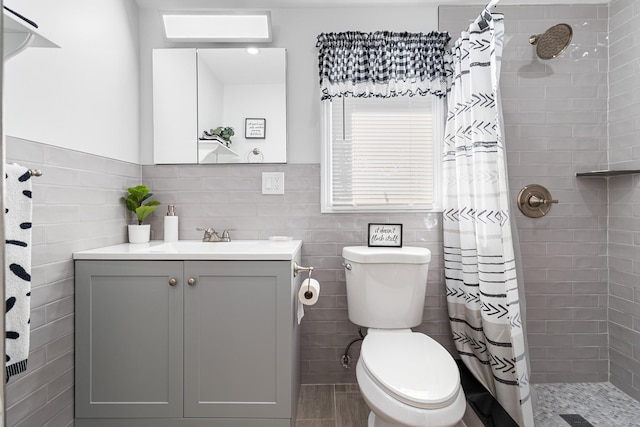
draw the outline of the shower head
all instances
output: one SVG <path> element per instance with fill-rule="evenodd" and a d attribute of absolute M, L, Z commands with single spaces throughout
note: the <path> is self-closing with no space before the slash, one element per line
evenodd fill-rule
<path fill-rule="evenodd" d="M 531 44 L 536 46 L 536 53 L 541 59 L 546 60 L 554 58 L 560 55 L 570 43 L 572 38 L 573 32 L 571 26 L 562 22 L 550 28 L 542 34 L 536 35 L 532 35 L 529 40 Z"/>

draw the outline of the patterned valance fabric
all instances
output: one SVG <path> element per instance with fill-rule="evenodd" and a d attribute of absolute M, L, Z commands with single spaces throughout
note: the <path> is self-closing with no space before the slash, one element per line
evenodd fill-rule
<path fill-rule="evenodd" d="M 323 33 L 318 36 L 316 45 L 319 49 L 319 71 L 321 95 L 322 100 L 345 96 L 356 97 L 386 97 L 424 95 L 430 94 L 441 97 L 446 95 L 451 72 L 450 57 L 444 49 L 451 38 L 448 33 L 432 32 L 427 34 L 417 33 L 380 31 L 371 33 L 355 32 L 331 33 Z"/>

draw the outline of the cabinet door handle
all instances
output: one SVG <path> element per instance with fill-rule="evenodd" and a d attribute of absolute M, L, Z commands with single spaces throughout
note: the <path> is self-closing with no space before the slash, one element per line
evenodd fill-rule
<path fill-rule="evenodd" d="M 196 279 L 194 278 L 189 278 L 188 280 L 188 284 L 192 286 L 196 284 Z"/>
<path fill-rule="evenodd" d="M 177 280 L 175 278 L 171 278 L 168 283 L 169 283 L 170 286 L 175 286 L 177 284 Z"/>

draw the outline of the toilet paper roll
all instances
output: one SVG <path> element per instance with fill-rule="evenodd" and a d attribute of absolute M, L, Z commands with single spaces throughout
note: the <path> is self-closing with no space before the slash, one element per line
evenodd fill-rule
<path fill-rule="evenodd" d="M 312 278 L 306 278 L 302 283 L 298 295 L 299 301 L 304 305 L 314 305 L 318 300 L 320 289 L 320 285 L 318 281 Z"/>
<path fill-rule="evenodd" d="M 312 278 L 308 278 L 303 281 L 299 290 L 298 296 L 297 319 L 298 324 L 300 324 L 302 319 L 304 316 L 304 305 L 312 305 L 316 303 L 318 299 L 320 290 L 320 285 L 318 281 Z"/>

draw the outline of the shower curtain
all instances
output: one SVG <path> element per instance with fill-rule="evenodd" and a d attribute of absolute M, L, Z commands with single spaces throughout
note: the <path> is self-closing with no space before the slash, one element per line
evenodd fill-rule
<path fill-rule="evenodd" d="M 528 357 L 522 319 L 510 215 L 502 117 L 499 95 L 499 77 L 504 34 L 503 17 L 486 9 L 455 44 L 452 54 L 454 68 L 448 102 L 443 155 L 443 216 L 445 277 L 449 316 L 455 344 L 463 361 L 474 375 L 493 395 L 520 427 L 534 426 L 529 384 Z"/>

